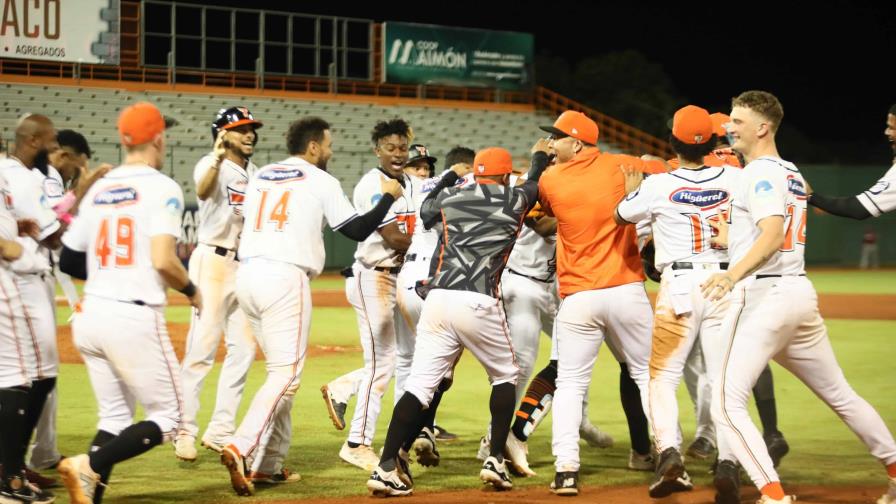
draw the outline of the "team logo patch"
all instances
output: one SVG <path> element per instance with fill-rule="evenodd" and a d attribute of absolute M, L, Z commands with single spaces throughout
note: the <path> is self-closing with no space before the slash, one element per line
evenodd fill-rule
<path fill-rule="evenodd" d="M 754 193 L 758 196 L 770 196 L 773 192 L 773 186 L 769 181 L 765 180 L 759 180 L 754 186 Z"/>
<path fill-rule="evenodd" d="M 885 191 L 890 187 L 890 183 L 884 180 L 880 180 L 872 187 L 867 191 L 873 195 L 877 195 Z"/>
<path fill-rule="evenodd" d="M 376 205 L 380 200 L 382 198 L 382 194 L 377 193 L 377 194 L 372 195 L 371 199 L 371 203 L 372 205 Z"/>
<path fill-rule="evenodd" d="M 791 193 L 798 197 L 805 198 L 806 194 L 805 186 L 802 180 L 799 179 L 792 175 L 788 175 L 787 179 L 788 189 Z"/>
<path fill-rule="evenodd" d="M 239 206 L 243 204 L 245 199 L 245 193 L 229 186 L 227 189 L 228 195 L 229 204 L 232 206 Z"/>
<path fill-rule="evenodd" d="M 729 197 L 729 192 L 725 190 L 721 189 L 681 188 L 674 191 L 669 198 L 672 202 L 685 205 L 695 206 L 703 210 L 712 209 L 728 201 Z"/>
<path fill-rule="evenodd" d="M 165 206 L 169 213 L 175 215 L 179 215 L 182 210 L 181 204 L 179 199 L 175 197 L 171 197 L 173 198 L 168 199 Z"/>
<path fill-rule="evenodd" d="M 130 204 L 136 202 L 138 199 L 138 193 L 136 189 L 131 187 L 113 187 L 98 193 L 94 198 L 93 203 L 96 205 L 115 205 Z"/>
<path fill-rule="evenodd" d="M 59 181 L 53 178 L 45 178 L 43 184 L 43 189 L 44 193 L 47 197 L 51 199 L 55 199 L 60 198 L 64 196 L 64 189 L 62 185 Z"/>
<path fill-rule="evenodd" d="M 297 168 L 273 168 L 261 172 L 256 176 L 260 179 L 277 183 L 281 183 L 304 179 L 305 175 L 303 171 Z"/>

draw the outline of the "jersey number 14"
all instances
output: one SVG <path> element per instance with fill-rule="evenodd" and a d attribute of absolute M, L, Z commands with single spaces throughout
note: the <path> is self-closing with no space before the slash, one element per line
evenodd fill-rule
<path fill-rule="evenodd" d="M 285 190 L 276 201 L 271 209 L 266 221 L 275 225 L 276 231 L 282 231 L 285 225 L 288 221 L 288 205 L 291 194 L 291 190 Z M 260 201 L 254 227 L 254 231 L 261 231 L 265 221 L 265 213 L 269 190 L 261 190 Z"/>

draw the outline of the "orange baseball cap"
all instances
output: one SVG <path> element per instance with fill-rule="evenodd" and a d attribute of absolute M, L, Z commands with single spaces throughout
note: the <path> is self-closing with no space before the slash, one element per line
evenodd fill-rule
<path fill-rule="evenodd" d="M 713 125 L 713 132 L 719 137 L 724 137 L 727 133 L 727 131 L 723 125 L 730 122 L 731 118 L 726 114 L 718 112 L 710 115 Z"/>
<path fill-rule="evenodd" d="M 540 129 L 555 135 L 569 136 L 591 145 L 596 145 L 599 135 L 599 129 L 595 121 L 594 121 L 584 114 L 573 110 L 569 110 L 564 112 L 560 115 L 552 126 L 541 126 Z"/>
<path fill-rule="evenodd" d="M 693 105 L 689 105 L 680 109 L 674 114 L 673 119 L 672 133 L 675 138 L 687 144 L 693 145 L 707 143 L 710 139 L 714 131 L 712 120 L 707 110 Z"/>
<path fill-rule="evenodd" d="M 117 123 L 121 142 L 125 146 L 135 146 L 150 142 L 167 128 L 176 125 L 177 121 L 172 118 L 163 116 L 156 106 L 148 102 L 138 102 L 125 108 L 121 112 Z"/>
<path fill-rule="evenodd" d="M 510 152 L 505 149 L 498 147 L 492 147 L 481 150 L 477 153 L 474 159 L 473 168 L 473 174 L 478 176 L 489 175 L 502 175 L 511 173 L 513 168 L 513 161 Z"/>

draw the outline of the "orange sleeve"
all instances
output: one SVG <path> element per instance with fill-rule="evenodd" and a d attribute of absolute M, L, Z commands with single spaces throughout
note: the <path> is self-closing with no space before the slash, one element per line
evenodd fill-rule
<path fill-rule="evenodd" d="M 547 215 L 552 217 L 554 216 L 549 201 L 548 185 L 550 178 L 547 173 L 543 173 L 538 182 L 539 190 L 539 203 L 542 208 L 542 211 Z"/>
<path fill-rule="evenodd" d="M 651 174 L 665 173 L 668 171 L 667 164 L 661 161 L 657 160 L 651 160 L 647 161 L 641 160 L 643 164 L 642 170 L 644 173 Z"/>
<path fill-rule="evenodd" d="M 680 163 L 677 157 L 668 160 L 667 163 L 668 166 L 670 171 L 676 169 L 680 167 Z"/>

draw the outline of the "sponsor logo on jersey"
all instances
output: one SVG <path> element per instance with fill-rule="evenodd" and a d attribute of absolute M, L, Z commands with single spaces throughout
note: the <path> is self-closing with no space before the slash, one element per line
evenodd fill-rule
<path fill-rule="evenodd" d="M 788 188 L 789 192 L 790 192 L 799 198 L 806 198 L 806 192 L 804 182 L 792 175 L 788 175 L 787 180 Z"/>
<path fill-rule="evenodd" d="M 259 179 L 278 183 L 283 183 L 291 181 L 300 180 L 305 178 L 304 172 L 298 168 L 287 168 L 273 168 L 263 171 L 257 175 Z"/>
<path fill-rule="evenodd" d="M 884 180 L 880 180 L 873 186 L 867 191 L 873 195 L 877 195 L 885 191 L 890 187 L 890 183 Z"/>
<path fill-rule="evenodd" d="M 98 193 L 94 198 L 94 205 L 119 205 L 135 203 L 138 199 L 138 193 L 135 188 L 129 187 L 113 187 Z"/>
<path fill-rule="evenodd" d="M 675 203 L 686 205 L 695 206 L 703 210 L 714 208 L 728 201 L 729 197 L 729 192 L 722 189 L 714 189 L 710 188 L 706 189 L 698 188 L 680 188 L 672 192 L 669 199 Z"/>

